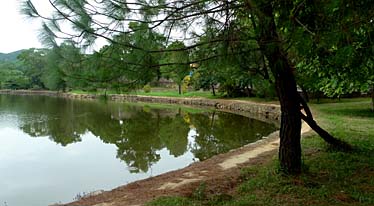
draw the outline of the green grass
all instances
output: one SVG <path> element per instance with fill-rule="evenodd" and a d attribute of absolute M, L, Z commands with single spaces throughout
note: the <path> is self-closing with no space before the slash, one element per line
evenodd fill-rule
<path fill-rule="evenodd" d="M 226 206 L 277 205 L 287 206 L 300 205 L 304 206 L 309 205 L 360 205 L 365 206 L 374 205 L 374 113 L 370 111 L 370 101 L 366 99 L 356 99 L 330 103 L 316 104 L 311 105 L 317 120 L 321 126 L 337 137 L 350 143 L 355 149 L 351 152 L 344 152 L 335 150 L 330 147 L 318 136 L 313 135 L 302 140 L 303 154 L 303 173 L 298 176 L 285 176 L 278 172 L 278 166 L 276 156 L 264 166 L 254 166 L 250 168 L 243 169 L 241 177 L 242 183 L 236 187 L 232 198 L 219 198 L 207 195 L 203 200 L 193 197 L 188 198 L 176 197 L 164 197 L 149 204 L 152 205 L 178 205 L 182 206 L 193 205 L 199 206 L 222 205 Z"/>
<path fill-rule="evenodd" d="M 358 97 L 360 98 L 340 98 L 342 99 L 334 98 L 322 98 L 318 100 L 317 99 L 313 99 L 312 98 L 311 103 L 315 104 L 319 104 L 336 103 L 340 103 L 359 102 L 366 102 L 370 100 L 368 98 L 364 98 Z"/>
<path fill-rule="evenodd" d="M 278 104 L 278 101 L 273 99 L 269 99 L 254 97 L 244 97 L 232 98 L 224 97 L 224 94 L 220 93 L 217 92 L 216 96 L 212 96 L 214 95 L 209 91 L 189 91 L 182 94 L 180 94 L 174 89 L 156 88 L 147 93 L 142 90 L 132 91 L 119 93 L 119 92 L 112 90 L 108 90 L 107 89 L 106 94 L 122 94 L 137 95 L 148 96 L 165 97 L 188 98 L 201 98 L 214 99 L 235 100 L 239 100 L 256 102 L 263 103 L 271 103 Z M 74 91 L 70 91 L 70 93 L 77 94 L 84 94 L 103 95 L 106 93 L 105 92 L 101 90 L 102 91 L 90 91 L 76 90 L 72 90 Z"/>
<path fill-rule="evenodd" d="M 182 94 L 179 94 L 178 91 L 152 91 L 148 93 L 146 93 L 143 91 L 135 91 L 137 92 L 132 92 L 129 94 L 134 94 L 148 96 L 156 96 L 175 97 L 196 97 L 211 98 L 211 99 L 215 98 L 219 98 L 221 97 L 220 95 L 214 96 L 213 95 L 211 92 L 207 91 L 192 91 L 186 92 Z"/>
<path fill-rule="evenodd" d="M 146 93 L 140 90 L 135 92 L 130 92 L 130 94 L 134 94 L 148 96 L 155 96 L 176 97 L 193 97 L 191 98 L 198 97 L 212 99 L 216 99 L 237 100 L 241 100 L 259 102 L 277 102 L 277 100 L 254 97 L 242 97 L 234 98 L 224 97 L 224 94 L 220 93 L 217 92 L 216 96 L 212 96 L 214 95 L 209 91 L 189 91 L 182 94 L 178 94 L 178 92 L 173 90 L 152 91 L 148 93 Z"/>
<path fill-rule="evenodd" d="M 228 98 L 227 97 L 223 99 L 236 100 L 251 101 L 253 102 L 264 103 L 279 104 L 279 101 L 275 98 L 269 98 L 253 97 L 244 97 Z"/>
<path fill-rule="evenodd" d="M 214 98 L 218 98 L 222 97 L 221 95 L 217 94 L 217 96 L 213 96 L 212 92 L 206 91 L 192 91 L 186 92 L 182 94 L 179 94 L 178 91 L 172 90 L 168 89 L 170 90 L 157 90 L 147 93 L 142 90 L 133 91 L 120 93 L 120 94 L 130 94 L 136 95 L 153 96 L 177 97 L 193 97 Z M 101 90 L 99 91 L 88 91 L 78 90 L 74 90 L 70 92 L 76 94 L 88 94 L 103 95 L 105 92 Z M 117 91 L 113 90 L 107 90 L 106 93 L 109 94 L 119 94 Z"/>
<path fill-rule="evenodd" d="M 100 95 L 104 95 L 105 93 L 108 94 L 118 94 L 118 92 L 114 90 L 108 90 L 105 92 L 104 90 L 92 91 L 77 90 L 73 90 L 71 91 L 70 92 L 70 93 L 77 94 L 87 94 Z"/>

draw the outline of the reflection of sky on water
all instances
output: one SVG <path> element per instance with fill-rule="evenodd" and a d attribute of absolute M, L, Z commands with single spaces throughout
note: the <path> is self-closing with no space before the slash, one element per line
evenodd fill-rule
<path fill-rule="evenodd" d="M 127 183 L 137 180 L 160 174 L 164 172 L 181 168 L 191 163 L 193 156 L 190 152 L 176 158 L 170 155 L 166 147 L 158 152 L 161 156 L 160 161 L 153 165 L 147 173 L 131 174 L 121 161 L 115 158 L 117 151 L 116 145 L 103 144 L 101 140 L 89 133 L 84 135 L 82 142 L 63 147 L 51 141 L 47 138 L 32 138 L 17 129 L 1 126 L 0 133 L 0 186 L 0 200 L 2 203 L 7 202 L 7 206 L 42 206 L 61 201 L 63 202 L 70 201 L 79 193 L 93 191 L 101 189 L 108 190 Z"/>

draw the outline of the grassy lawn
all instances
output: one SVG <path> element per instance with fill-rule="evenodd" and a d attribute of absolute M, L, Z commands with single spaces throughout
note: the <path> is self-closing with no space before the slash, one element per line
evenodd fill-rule
<path fill-rule="evenodd" d="M 333 150 L 317 136 L 313 135 L 302 140 L 303 152 L 303 173 L 298 176 L 288 177 L 278 173 L 276 157 L 264 166 L 256 166 L 242 170 L 242 183 L 235 188 L 234 195 L 219 194 L 215 195 L 205 195 L 204 189 L 198 188 L 191 198 L 177 197 L 168 197 L 158 199 L 148 205 L 177 206 L 188 206 L 192 205 L 199 206 L 212 205 L 239 206 L 262 205 L 304 205 L 360 205 L 365 206 L 374 205 L 374 113 L 370 111 L 370 101 L 366 98 L 356 100 L 345 100 L 338 102 L 328 101 L 328 103 L 312 104 L 311 106 L 318 121 L 321 125 L 335 136 L 348 142 L 356 148 L 351 152 L 345 152 Z"/>
<path fill-rule="evenodd" d="M 256 97 L 247 97 L 229 98 L 225 97 L 222 93 L 217 92 L 216 96 L 212 96 L 214 95 L 209 91 L 189 91 L 182 94 L 180 94 L 174 89 L 167 89 L 162 88 L 158 89 L 154 89 L 148 93 L 147 93 L 142 90 L 141 90 L 126 92 L 120 93 L 122 94 L 137 95 L 150 96 L 163 97 L 192 98 L 202 98 L 215 99 L 236 100 L 240 100 L 257 102 L 264 103 L 262 102 L 278 104 L 278 101 L 273 99 L 268 99 Z M 74 91 L 70 91 L 70 93 L 77 94 L 86 94 L 103 95 L 106 93 L 103 91 L 92 91 L 72 90 Z M 108 90 L 107 89 L 106 94 L 120 94 L 116 91 L 112 90 Z"/>
<path fill-rule="evenodd" d="M 73 90 L 68 93 L 79 94 L 89 94 L 100 95 L 104 95 L 105 93 L 108 94 L 115 94 L 119 93 L 113 90 L 107 90 L 106 92 L 103 90 L 93 91 L 77 90 Z"/>
<path fill-rule="evenodd" d="M 194 97 L 213 98 L 218 98 L 222 97 L 221 95 L 217 94 L 217 96 L 213 96 L 211 92 L 207 91 L 191 91 L 180 94 L 176 90 L 172 90 L 168 89 L 169 90 L 162 89 L 164 90 L 154 90 L 147 93 L 142 90 L 132 91 L 120 93 L 123 94 L 141 95 L 148 96 L 155 96 L 176 97 Z M 90 91 L 74 90 L 70 92 L 76 94 L 89 94 L 104 95 L 105 91 L 102 90 L 98 91 Z M 107 90 L 106 93 L 109 94 L 118 94 L 119 92 L 112 90 Z"/>
<path fill-rule="evenodd" d="M 175 97 L 196 97 L 211 98 L 211 99 L 215 98 L 219 98 L 221 97 L 218 93 L 217 96 L 213 96 L 213 95 L 211 92 L 207 91 L 192 91 L 186 92 L 182 94 L 179 94 L 178 91 L 172 91 L 168 90 L 170 91 L 152 91 L 148 93 L 141 91 L 131 92 L 130 94 L 144 95 L 147 96 L 156 96 Z"/>

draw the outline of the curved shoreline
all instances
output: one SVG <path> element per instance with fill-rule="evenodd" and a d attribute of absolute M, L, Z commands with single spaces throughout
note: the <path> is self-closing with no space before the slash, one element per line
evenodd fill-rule
<path fill-rule="evenodd" d="M 107 96 L 108 100 L 118 102 L 132 102 L 155 103 L 179 105 L 194 106 L 211 108 L 216 109 L 223 111 L 231 112 L 243 115 L 248 117 L 252 117 L 256 119 L 273 123 L 279 124 L 281 112 L 280 111 L 280 106 L 276 104 L 259 103 L 255 102 L 239 100 L 211 99 L 203 98 L 166 97 L 136 95 L 116 94 L 108 94 Z M 88 94 L 83 94 L 65 93 L 52 91 L 26 90 L 0 90 L 0 94 L 23 95 L 38 95 L 58 97 L 73 99 L 88 100 L 92 100 L 99 99 L 102 97 L 100 95 Z"/>
<path fill-rule="evenodd" d="M 224 154 L 220 154 L 201 162 L 194 163 L 184 168 L 169 172 L 153 177 L 131 183 L 114 189 L 110 191 L 101 191 L 86 197 L 76 202 L 65 204 L 71 206 L 114 206 L 129 205 L 136 206 L 143 205 L 156 197 L 175 195 L 188 195 L 192 192 L 203 182 L 209 187 L 215 188 L 219 185 L 218 190 L 228 190 L 239 181 L 240 171 L 242 167 L 247 167 L 251 165 L 261 164 L 269 160 L 277 151 L 279 144 L 279 132 L 277 131 L 258 141 L 230 151 Z M 129 95 L 108 95 L 109 100 L 120 102 L 134 102 L 153 103 L 172 104 L 212 108 L 224 111 L 231 112 L 268 122 L 279 124 L 280 114 L 280 105 L 272 104 L 257 103 L 248 101 L 196 98 L 159 97 L 151 96 Z M 25 95 L 39 95 L 59 97 L 74 99 L 90 100 L 99 99 L 101 95 L 63 93 L 48 91 L 10 90 L 0 90 L 0 94 Z M 309 130 L 302 130 L 303 134 Z"/>

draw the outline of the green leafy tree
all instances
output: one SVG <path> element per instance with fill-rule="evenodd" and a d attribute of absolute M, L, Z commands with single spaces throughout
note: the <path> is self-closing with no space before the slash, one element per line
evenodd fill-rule
<path fill-rule="evenodd" d="M 190 71 L 189 58 L 189 54 L 187 50 L 185 49 L 186 47 L 183 42 L 177 41 L 176 41 L 172 43 L 167 47 L 168 50 L 172 50 L 174 51 L 169 51 L 165 53 L 162 60 L 161 61 L 161 71 L 162 75 L 166 77 L 167 78 L 171 78 L 178 86 L 178 93 L 182 95 L 182 86 L 184 78 L 188 75 Z"/>
<path fill-rule="evenodd" d="M 88 87 L 101 88 L 107 89 L 108 88 L 119 90 L 125 89 L 126 90 L 142 87 L 153 80 L 160 77 L 160 69 L 158 63 L 161 57 L 161 53 L 150 53 L 145 50 L 158 50 L 163 48 L 165 38 L 161 35 L 149 29 L 147 31 L 148 25 L 143 23 L 132 22 L 128 25 L 132 32 L 114 35 L 114 41 L 119 42 L 118 44 L 112 44 L 105 46 L 91 55 L 86 55 L 85 60 L 82 67 L 86 68 L 79 75 L 81 79 L 86 79 L 87 85 Z M 133 45 L 133 47 L 127 47 L 122 45 Z M 141 50 L 135 48 L 145 48 Z"/>
<path fill-rule="evenodd" d="M 66 41 L 59 46 L 54 45 L 52 52 L 52 58 L 48 60 L 48 65 L 50 70 L 50 74 L 56 89 L 76 88 L 77 89 L 85 88 L 87 85 L 87 79 L 90 76 L 84 76 L 87 74 L 87 70 L 84 64 L 86 57 L 81 51 L 72 41 Z"/>
<path fill-rule="evenodd" d="M 226 30 L 222 31 L 218 28 L 210 28 L 206 31 L 204 36 L 200 37 L 197 44 L 203 44 L 193 51 L 192 56 L 198 61 L 196 75 L 193 79 L 196 89 L 212 89 L 213 95 L 215 86 L 219 85 L 222 92 L 231 97 L 256 95 L 261 96 L 271 96 L 266 93 L 263 88 L 270 79 L 266 63 L 263 56 L 260 52 L 257 45 L 253 40 L 252 34 L 247 32 L 247 29 L 234 29 L 240 26 L 240 21 L 233 21 Z M 227 36 L 231 29 L 236 31 L 227 40 Z M 222 39 L 222 41 L 217 41 L 209 42 L 210 39 Z"/>
<path fill-rule="evenodd" d="M 373 75 L 373 68 L 372 61 L 373 51 L 372 47 L 373 23 L 372 16 L 368 15 L 373 10 L 373 6 L 366 1 L 357 2 L 341 1 L 331 1 L 326 3 L 325 7 L 321 10 L 316 5 L 308 4 L 311 9 L 307 12 L 300 14 L 300 21 L 304 22 L 304 27 L 309 28 L 308 31 L 311 37 L 303 39 L 303 44 L 307 46 L 308 50 L 302 50 L 300 44 L 297 49 L 299 61 L 297 68 L 300 74 L 301 82 L 306 82 L 305 86 L 307 90 L 314 92 L 319 91 L 330 97 L 337 97 L 354 92 L 369 92 L 372 83 Z M 318 15 L 323 15 L 324 19 L 310 18 L 310 13 L 315 13 Z M 305 37 L 305 34 L 299 32 L 300 38 Z"/>
<path fill-rule="evenodd" d="M 46 56 L 46 63 L 45 72 L 43 73 L 42 80 L 45 86 L 50 90 L 65 90 L 66 86 L 65 82 L 63 79 L 63 73 L 60 67 L 60 63 L 63 59 L 59 53 L 59 48 L 55 48 L 51 49 Z"/>
<path fill-rule="evenodd" d="M 33 49 L 35 48 L 23 51 L 18 57 L 17 57 L 19 61 L 21 61 L 25 67 L 25 75 L 29 77 L 30 81 L 31 87 L 37 89 L 44 89 L 46 88 L 42 80 L 42 77 L 45 70 L 46 64 L 46 57 L 48 50 L 44 49 Z"/>
<path fill-rule="evenodd" d="M 25 89 L 29 88 L 30 84 L 29 78 L 25 76 L 22 65 L 18 62 L 0 62 L 0 87 L 3 89 Z"/>

